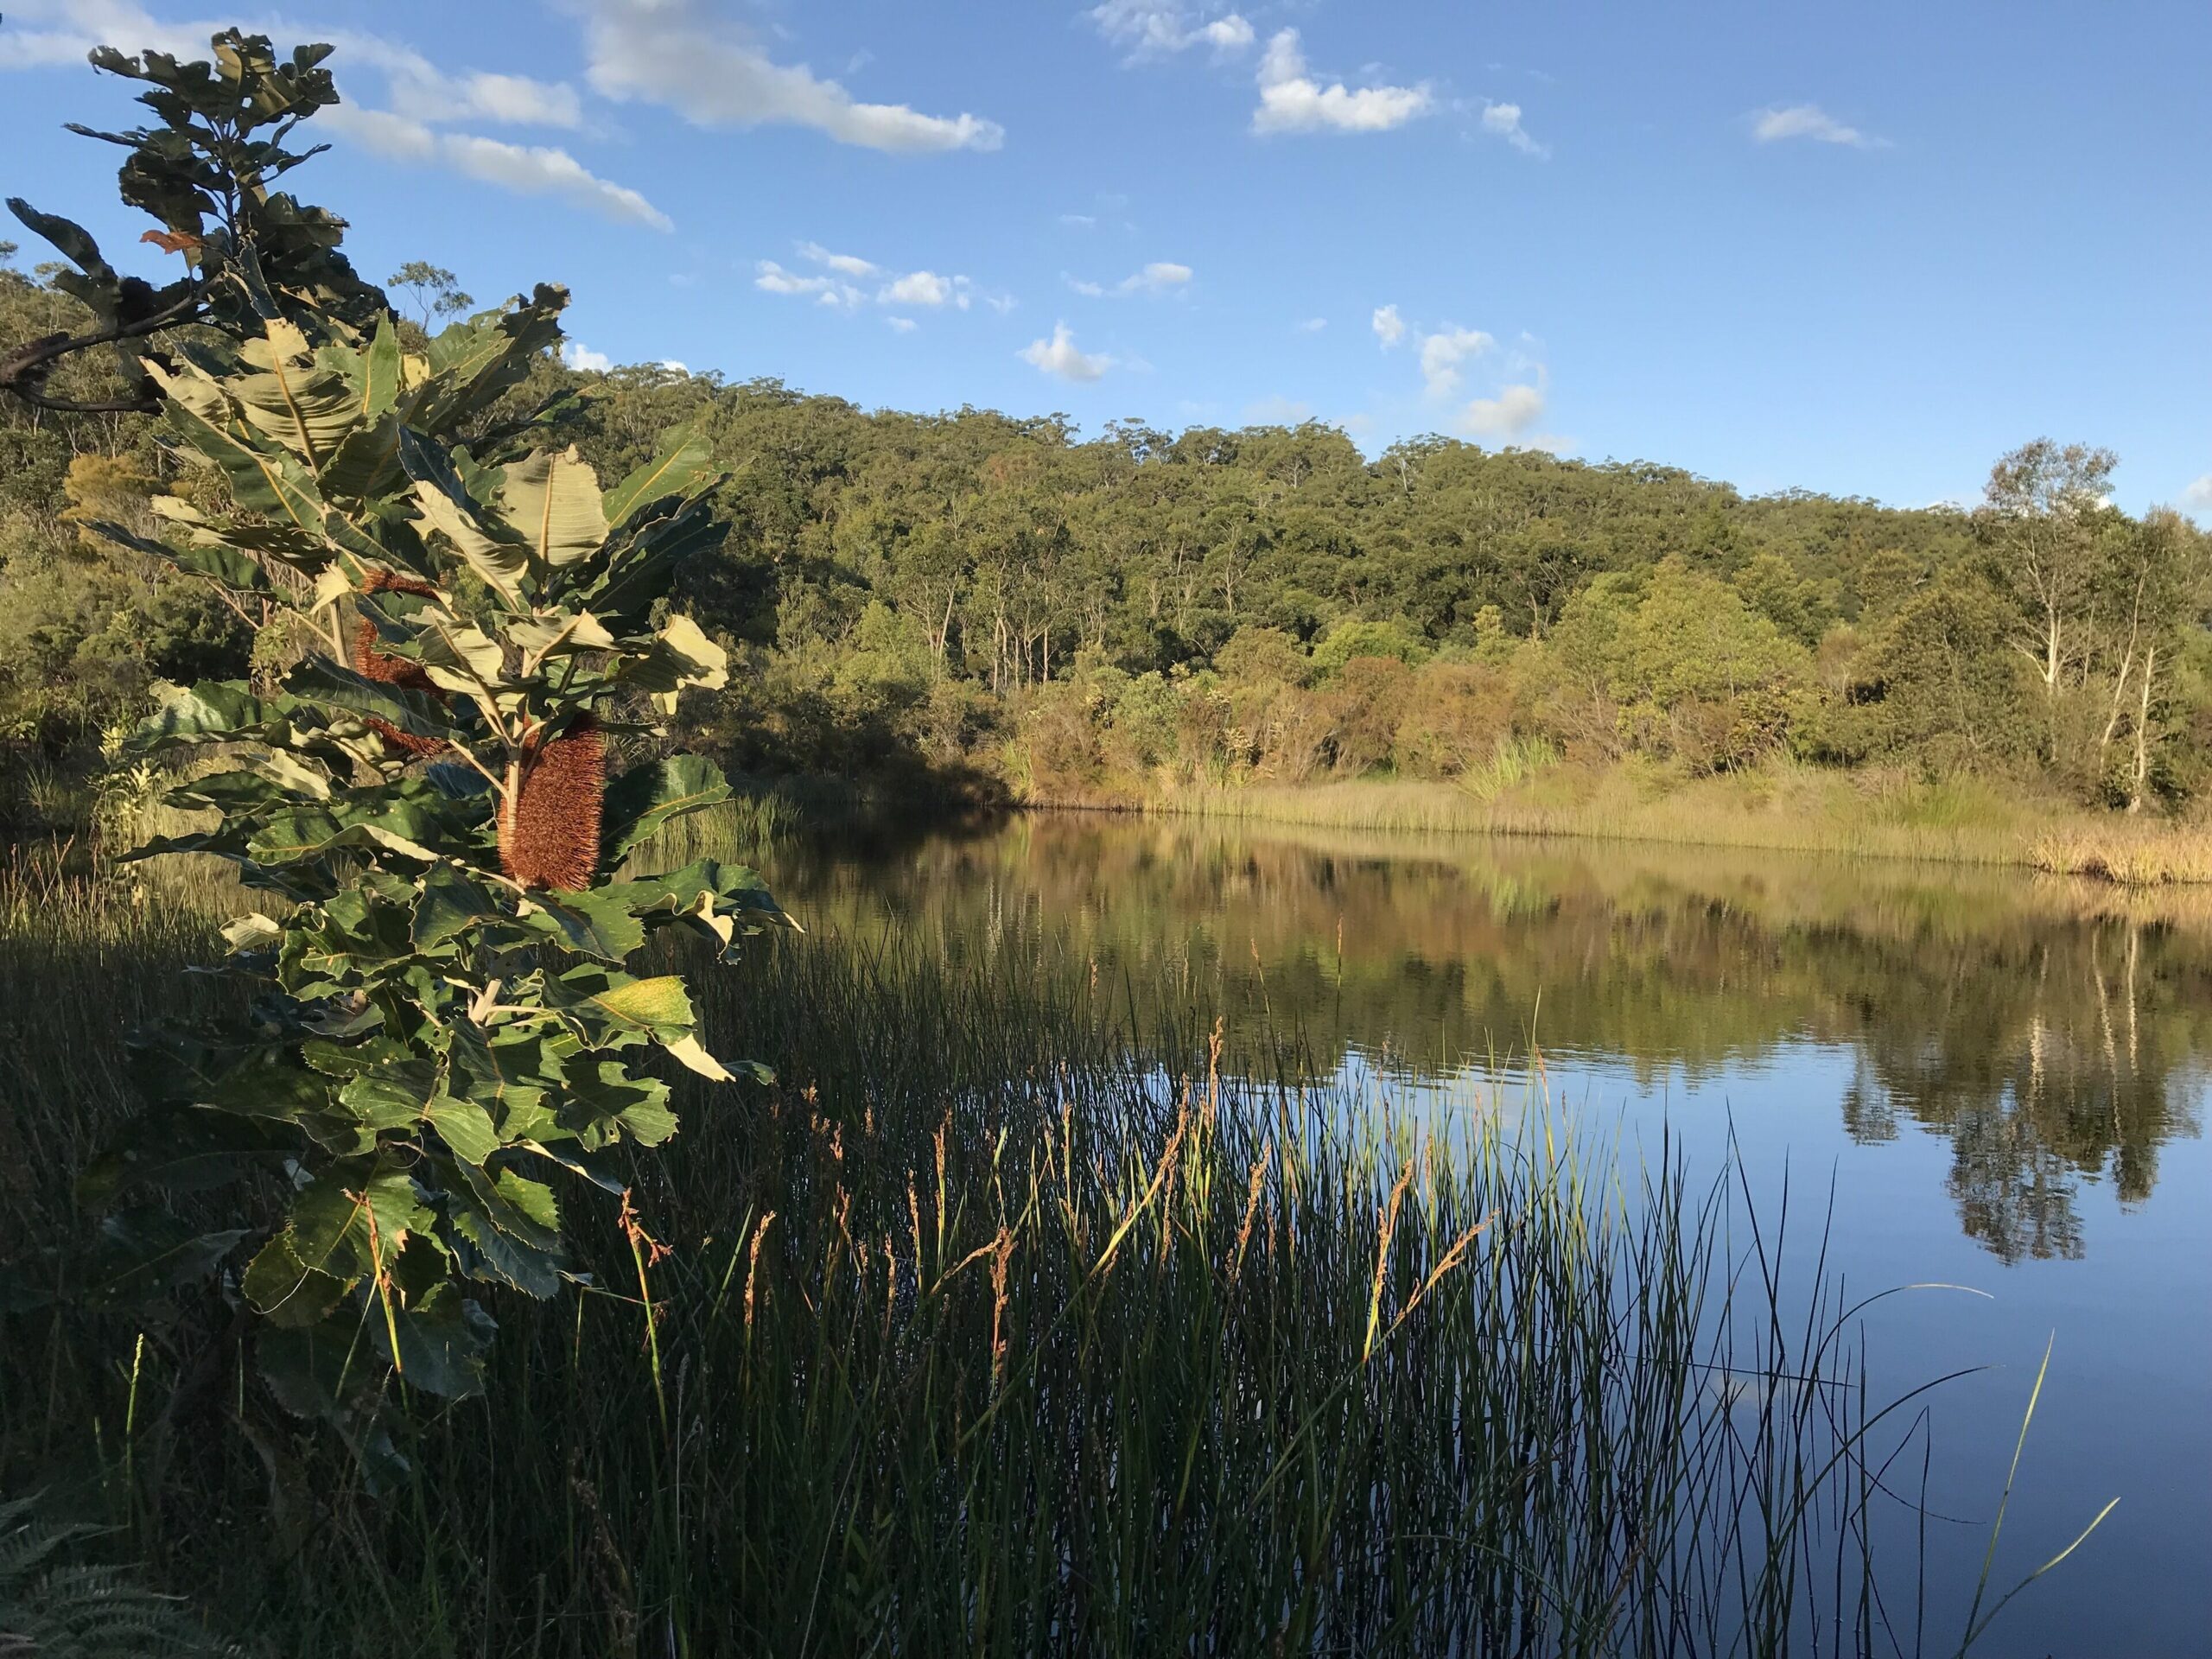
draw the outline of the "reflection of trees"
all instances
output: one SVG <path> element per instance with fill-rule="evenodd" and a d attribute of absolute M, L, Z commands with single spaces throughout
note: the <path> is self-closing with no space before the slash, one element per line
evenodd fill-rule
<path fill-rule="evenodd" d="M 1905 1120 L 1946 1136 L 1954 1150 L 1950 1186 L 1967 1230 L 2003 1257 L 2082 1254 L 2075 1197 L 2082 1181 L 2111 1179 L 2124 1202 L 2148 1197 L 2164 1141 L 2196 1131 L 2192 1105 L 2212 1039 L 2212 912 L 2131 911 L 2111 893 L 2004 874 L 1602 844 L 1444 843 L 1235 832 L 1154 821 L 1038 817 L 987 839 L 933 842 L 877 870 L 796 879 L 823 919 L 877 918 L 883 908 L 931 922 L 941 949 L 966 955 L 1015 939 L 1045 944 L 1162 1007 L 1218 1008 L 1229 1018 L 1232 1058 L 1272 1065 L 1281 1033 L 1294 1032 L 1313 1066 L 1333 1070 L 1349 1047 L 1385 1052 L 1390 1065 L 1428 1074 L 1526 1047 L 1532 1017 L 1548 1052 L 1626 1056 L 1647 1078 L 1678 1066 L 1695 1078 L 1798 1037 L 1853 1045 L 1859 1062 L 1841 1107 L 1846 1130 L 1862 1141 L 1894 1138 Z"/>

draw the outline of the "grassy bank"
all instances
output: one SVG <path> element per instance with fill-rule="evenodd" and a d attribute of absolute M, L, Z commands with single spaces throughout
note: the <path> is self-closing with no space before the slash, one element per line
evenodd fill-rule
<path fill-rule="evenodd" d="M 2036 868 L 2137 887 L 2212 881 L 2212 827 L 2084 811 L 2008 793 L 1984 782 L 1851 774 L 1788 765 L 1687 781 L 1629 764 L 1599 771 L 1561 766 L 1490 791 L 1447 782 L 1373 779 L 1291 785 L 1189 786 L 1126 795 L 1113 804 L 1154 813 L 1370 830 L 1586 837 Z"/>
<path fill-rule="evenodd" d="M 1295 1052 L 1264 1036 L 1219 1054 L 1209 1010 L 1160 988 L 1106 984 L 1039 944 L 975 949 L 921 936 L 876 949 L 815 936 L 702 976 L 709 1039 L 779 1067 L 775 1090 L 682 1095 L 683 1135 L 626 1174 L 662 1257 L 626 1238 L 605 1194 L 571 1198 L 589 1284 L 561 1303 L 503 1300 L 487 1398 L 458 1406 L 392 1393 L 389 1422 L 407 1471 L 372 1495 L 354 1458 L 238 1382 L 232 1321 L 219 1295 L 176 1294 L 152 1311 L 9 1313 L 0 1350 L 0 1488 L 118 1529 L 107 1542 L 260 1652 L 449 1655 L 1242 1652 L 1782 1652 L 1838 1617 L 1853 1648 L 1890 1645 L 1870 1577 L 1886 1567 L 1907 1603 L 1916 1563 L 1872 1560 L 1874 1470 L 1906 1432 L 1850 1386 L 1856 1326 L 1783 1290 L 1771 1230 L 1756 1257 L 1724 1173 L 1624 1162 L 1535 1098 L 1472 1091 L 1418 1119 L 1311 1084 Z M 116 1045 L 127 1023 L 226 995 L 176 970 L 213 948 L 208 918 L 170 894 L 62 885 L 10 894 L 0 955 L 0 1138 L 11 1147 L 8 1260 L 66 1280 L 94 1258 L 67 1192 L 127 1098 Z"/>

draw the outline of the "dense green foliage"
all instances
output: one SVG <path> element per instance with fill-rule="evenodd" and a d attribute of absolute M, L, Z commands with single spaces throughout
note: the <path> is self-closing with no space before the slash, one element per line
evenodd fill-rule
<path fill-rule="evenodd" d="M 143 498 L 158 535 L 86 511 L 83 527 L 106 543 L 204 584 L 283 653 L 261 677 L 172 688 L 120 744 L 125 760 L 213 755 L 166 791 L 165 806 L 214 815 L 213 826 L 144 842 L 130 856 L 193 852 L 227 860 L 265 904 L 224 930 L 252 998 L 246 1019 L 142 1039 L 146 1109 L 83 1185 L 97 1201 L 143 1200 L 105 1223 L 109 1242 L 144 1256 L 143 1291 L 207 1275 L 243 1248 L 254 1252 L 232 1288 L 266 1323 L 253 1344 L 264 1376 L 285 1407 L 345 1423 L 365 1452 L 389 1374 L 435 1395 L 474 1393 L 492 1322 L 466 1289 L 489 1283 L 550 1297 L 568 1267 L 554 1180 L 573 1175 L 623 1195 L 601 1160 L 620 1141 L 658 1145 L 675 1131 L 666 1083 L 636 1068 L 651 1048 L 716 1082 L 734 1078 L 700 1043 L 683 980 L 627 970 L 649 933 L 675 924 L 699 930 L 725 950 L 779 912 L 751 871 L 702 860 L 672 874 L 615 873 L 665 823 L 728 798 L 721 772 L 704 759 L 653 752 L 682 690 L 724 683 L 725 653 L 663 602 L 679 556 L 719 534 L 702 499 L 704 447 L 681 432 L 611 490 L 534 415 L 501 423 L 490 409 L 559 338 L 560 289 L 447 328 L 416 353 L 382 310 L 364 327 L 311 288 L 278 303 L 251 256 L 209 279 L 241 303 L 138 365 L 162 394 L 163 458 L 191 486 Z M 245 102 L 266 42 L 245 41 L 211 73 L 156 62 L 147 101 L 194 134 Z M 194 1234 L 157 1197 L 243 1179 L 257 1168 L 282 1171 L 290 1189 L 275 1219 L 249 1201 L 222 1228 Z M 609 741 L 629 745 L 637 764 L 607 783 Z M 220 177 L 242 164 L 211 140 L 206 168 Z M 79 1294 L 60 1261 L 54 1294 Z M 155 162 L 174 147 L 136 135 Z"/>
<path fill-rule="evenodd" d="M 730 385 L 653 367 L 580 374 L 546 357 L 514 395 L 518 408 L 570 388 L 582 399 L 570 436 L 604 475 L 637 467 L 671 424 L 695 425 L 727 475 L 715 498 L 730 537 L 685 562 L 678 593 L 741 665 L 727 688 L 686 702 L 695 737 L 747 772 L 831 774 L 1051 799 L 1132 798 L 1192 784 L 1292 783 L 1379 773 L 1458 780 L 1483 793 L 1556 759 L 1597 766 L 1630 758 L 1687 778 L 1787 756 L 1828 767 L 1981 775 L 2085 805 L 2177 805 L 2202 792 L 2212 731 L 2208 537 L 2172 513 L 2132 519 L 2103 504 L 2095 467 L 2023 490 L 2010 457 L 1980 509 L 1904 511 L 1795 493 L 1757 499 L 1662 466 L 1580 462 L 1433 439 L 1400 444 L 1371 462 L 1332 429 L 1160 431 L 1126 423 L 1081 442 L 1062 419 L 873 412 L 764 381 Z M 187 652 L 244 651 L 245 636 L 125 563 L 91 570 L 70 545 L 72 497 L 128 484 L 70 458 L 115 449 L 140 474 L 159 469 L 131 435 L 13 418 L 23 455 L 0 534 L 0 696 L 16 734 L 55 744 L 95 727 Z M 19 312 L 67 302 L 18 277 L 3 297 Z M 131 606 L 149 620 L 118 643 L 103 621 Z M 2031 445 L 2019 455 L 2051 463 L 2070 452 Z"/>

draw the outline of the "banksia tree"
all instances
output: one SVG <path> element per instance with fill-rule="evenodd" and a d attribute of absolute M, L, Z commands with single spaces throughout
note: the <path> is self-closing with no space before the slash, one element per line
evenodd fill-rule
<path fill-rule="evenodd" d="M 622 1141 L 656 1146 L 675 1132 L 667 1084 L 640 1065 L 654 1051 L 718 1084 L 734 1076 L 702 1045 L 683 978 L 636 965 L 650 934 L 673 926 L 703 935 L 721 953 L 782 915 L 753 873 L 706 860 L 666 874 L 635 871 L 634 852 L 669 820 L 727 798 L 725 779 L 700 757 L 656 758 L 608 777 L 611 741 L 644 745 L 686 688 L 722 684 L 724 653 L 664 601 L 676 558 L 713 540 L 706 444 L 683 434 L 610 490 L 536 418 L 498 424 L 493 405 L 558 342 L 563 291 L 541 286 L 531 299 L 448 328 L 418 355 L 404 352 L 388 315 L 365 327 L 312 307 L 269 305 L 252 327 L 196 341 L 173 365 L 148 359 L 175 454 L 226 481 L 235 511 L 207 512 L 176 493 L 155 498 L 162 539 L 101 523 L 99 531 L 248 600 L 284 607 L 320 645 L 275 689 L 226 682 L 177 691 L 130 740 L 137 756 L 198 751 L 220 759 L 169 792 L 171 804 L 219 813 L 212 830 L 150 842 L 133 855 L 193 851 L 227 860 L 272 904 L 230 925 L 231 971 L 254 983 L 251 1018 L 238 1030 L 166 1035 L 149 1052 L 148 1111 L 89 1185 L 110 1202 L 267 1166 L 286 1177 L 285 1213 L 188 1243 L 155 1213 L 133 1224 L 175 1263 L 244 1265 L 226 1283 L 259 1318 L 254 1348 L 280 1401 L 362 1430 L 390 1373 L 441 1395 L 474 1390 L 492 1324 L 472 1293 L 487 1283 L 544 1298 L 567 1274 L 561 1189 L 620 1191 L 606 1157 Z"/>

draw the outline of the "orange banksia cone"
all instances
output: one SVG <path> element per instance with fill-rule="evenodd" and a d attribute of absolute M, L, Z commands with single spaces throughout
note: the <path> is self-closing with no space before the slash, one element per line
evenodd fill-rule
<path fill-rule="evenodd" d="M 606 772 L 606 737 L 587 715 L 560 735 L 543 741 L 537 733 L 525 741 L 514 782 L 500 813 L 499 841 L 503 868 L 511 878 L 526 887 L 579 890 L 588 887 L 597 869 Z"/>
<path fill-rule="evenodd" d="M 403 689 L 426 690 L 443 700 L 443 696 L 420 664 L 374 650 L 377 631 L 374 623 L 364 617 L 358 624 L 353 644 L 353 668 L 365 677 Z M 364 722 L 392 747 L 410 753 L 423 754 L 442 751 L 446 746 L 442 740 L 404 733 L 382 719 L 370 715 Z M 361 587 L 365 594 L 388 590 L 425 597 L 436 592 L 430 583 L 379 569 L 371 571 Z"/>

